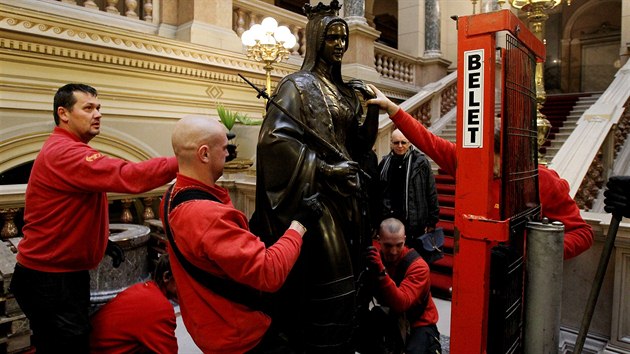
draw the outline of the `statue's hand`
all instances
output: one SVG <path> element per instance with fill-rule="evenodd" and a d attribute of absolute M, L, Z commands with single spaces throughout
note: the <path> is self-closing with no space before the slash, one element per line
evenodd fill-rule
<path fill-rule="evenodd" d="M 342 180 L 351 178 L 356 179 L 356 175 L 359 170 L 359 166 L 357 162 L 353 161 L 344 161 L 334 164 L 328 164 L 322 162 L 320 169 L 326 177 Z"/>
<path fill-rule="evenodd" d="M 320 170 L 327 178 L 334 179 L 342 189 L 353 191 L 359 188 L 358 173 L 360 169 L 358 163 L 354 161 L 344 161 L 334 164 L 329 164 L 322 162 L 320 165 Z"/>
<path fill-rule="evenodd" d="M 355 90 L 361 93 L 361 94 L 365 100 L 376 98 L 376 95 L 372 89 L 368 86 L 361 80 L 357 79 L 353 79 L 351 80 L 346 84 Z"/>

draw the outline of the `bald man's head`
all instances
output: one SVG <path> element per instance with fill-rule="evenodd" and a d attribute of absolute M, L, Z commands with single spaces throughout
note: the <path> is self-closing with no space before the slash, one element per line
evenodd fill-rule
<path fill-rule="evenodd" d="M 393 152 L 397 155 L 402 155 L 406 154 L 410 147 L 410 144 L 407 138 L 403 134 L 400 130 L 396 129 L 391 133 L 391 148 Z"/>
<path fill-rule="evenodd" d="M 225 127 L 219 121 L 206 116 L 186 116 L 176 123 L 172 136 L 172 144 L 174 152 L 180 164 L 185 163 L 189 163 L 193 161 L 200 147 L 204 145 L 213 146 L 224 144 L 224 140 L 227 140 Z"/>

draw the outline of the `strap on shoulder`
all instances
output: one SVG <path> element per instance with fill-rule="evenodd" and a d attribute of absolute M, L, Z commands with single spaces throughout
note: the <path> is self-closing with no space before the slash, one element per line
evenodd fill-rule
<path fill-rule="evenodd" d="M 177 246 L 173 236 L 169 221 L 169 215 L 171 210 L 181 203 L 192 200 L 210 200 L 221 203 L 217 197 L 205 191 L 198 189 L 188 189 L 178 192 L 171 200 L 171 196 L 173 185 L 167 189 L 164 201 L 164 219 L 165 231 L 171 247 L 178 260 L 186 272 L 197 282 L 213 292 L 233 302 L 241 304 L 258 311 L 266 312 L 262 298 L 263 294 L 262 292 L 230 279 L 220 278 L 209 273 L 199 268 L 186 259 Z"/>

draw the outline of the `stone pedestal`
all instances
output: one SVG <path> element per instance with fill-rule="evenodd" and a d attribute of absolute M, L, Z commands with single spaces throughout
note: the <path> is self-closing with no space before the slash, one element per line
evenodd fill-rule
<path fill-rule="evenodd" d="M 90 299 L 93 305 L 98 305 L 103 304 L 112 299 L 120 292 L 132 285 L 139 282 L 145 281 L 150 278 L 147 243 L 150 237 L 150 229 L 146 226 L 130 224 L 110 224 L 110 240 L 114 242 L 122 248 L 125 253 L 125 259 L 118 268 L 113 268 L 111 257 L 106 255 L 97 268 L 90 271 L 90 284 L 91 292 Z"/>

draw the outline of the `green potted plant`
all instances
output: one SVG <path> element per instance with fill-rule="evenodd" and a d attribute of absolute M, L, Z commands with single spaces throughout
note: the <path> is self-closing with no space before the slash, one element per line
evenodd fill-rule
<path fill-rule="evenodd" d="M 250 118 L 245 114 L 234 112 L 226 108 L 219 102 L 217 105 L 217 111 L 220 120 L 222 124 L 226 127 L 228 131 L 227 135 L 229 142 L 228 147 L 228 151 L 230 155 L 228 158 L 228 161 L 232 160 L 237 157 L 236 149 L 237 145 L 232 142 L 236 135 L 232 130 L 236 122 L 238 122 L 244 125 L 259 125 L 263 121 L 255 120 Z"/>

